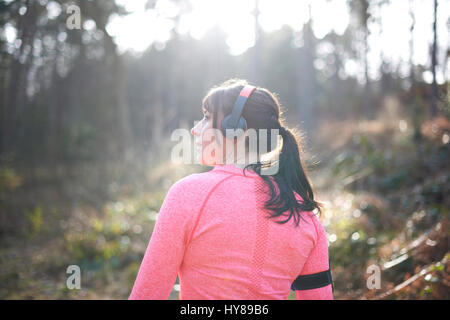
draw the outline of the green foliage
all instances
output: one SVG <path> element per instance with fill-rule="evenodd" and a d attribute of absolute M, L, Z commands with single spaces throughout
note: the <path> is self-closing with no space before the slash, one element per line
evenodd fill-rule
<path fill-rule="evenodd" d="M 12 191 L 19 187 L 23 184 L 24 180 L 22 176 L 17 173 L 15 169 L 7 166 L 0 166 L 0 193 L 3 192 L 8 191 Z"/>
<path fill-rule="evenodd" d="M 404 169 L 401 168 L 396 171 L 392 172 L 394 173 L 389 174 L 382 179 L 380 185 L 383 189 L 387 191 L 391 190 L 395 190 L 401 186 L 404 185 L 407 180 L 408 176 L 408 172 Z"/>
<path fill-rule="evenodd" d="M 30 225 L 30 230 L 28 236 L 31 238 L 35 236 L 41 232 L 44 224 L 43 211 L 42 207 L 38 204 L 33 210 L 25 212 L 25 215 L 28 219 L 28 221 Z"/>

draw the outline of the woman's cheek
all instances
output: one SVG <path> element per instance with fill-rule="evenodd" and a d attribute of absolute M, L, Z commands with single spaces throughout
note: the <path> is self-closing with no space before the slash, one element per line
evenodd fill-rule
<path fill-rule="evenodd" d="M 203 164 L 212 166 L 216 164 L 215 155 L 215 150 L 213 142 L 208 144 L 204 144 L 202 150 L 201 159 Z"/>
<path fill-rule="evenodd" d="M 214 166 L 222 161 L 218 158 L 221 158 L 222 151 L 221 153 L 221 147 L 217 145 L 215 136 L 213 136 L 213 132 L 207 132 L 210 127 L 209 125 L 206 125 L 202 131 L 203 142 L 201 148 L 197 146 L 197 161 L 202 165 Z"/>

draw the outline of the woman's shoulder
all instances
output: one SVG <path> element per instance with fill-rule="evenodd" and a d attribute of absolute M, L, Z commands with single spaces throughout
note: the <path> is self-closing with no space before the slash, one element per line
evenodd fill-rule
<path fill-rule="evenodd" d="M 216 171 L 210 170 L 210 171 L 199 173 L 193 173 L 186 176 L 182 178 L 177 181 L 170 187 L 169 192 L 173 193 L 192 194 L 203 194 L 213 187 L 227 176 Z"/>
<path fill-rule="evenodd" d="M 218 180 L 219 176 L 217 174 L 213 174 L 209 172 L 205 172 L 203 173 L 193 173 L 186 176 L 173 183 L 167 192 L 164 202 L 165 207 L 170 207 L 173 211 L 177 211 L 179 216 L 182 216 L 181 212 L 185 212 L 189 216 L 199 208 L 206 196 L 220 180 Z"/>

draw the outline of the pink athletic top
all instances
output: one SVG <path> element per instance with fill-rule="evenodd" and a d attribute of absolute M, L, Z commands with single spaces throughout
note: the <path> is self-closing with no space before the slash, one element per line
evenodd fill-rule
<path fill-rule="evenodd" d="M 278 225 L 273 218 L 266 218 L 268 212 L 262 208 L 267 197 L 261 190 L 266 187 L 265 182 L 254 172 L 241 169 L 231 164 L 221 166 L 217 165 L 210 172 L 191 174 L 176 182 L 170 189 L 162 205 L 148 246 L 129 299 L 168 299 L 178 274 L 180 283 L 180 292 L 179 299 L 216 299 L 244 300 L 257 299 L 287 299 L 292 282 L 300 275 L 305 275 L 328 270 L 329 265 L 327 238 L 323 227 L 317 217 L 310 212 L 303 212 L 299 226 L 296 228 L 292 217 L 288 223 Z M 296 299 L 333 299 L 332 285 L 316 289 L 296 291 Z"/>

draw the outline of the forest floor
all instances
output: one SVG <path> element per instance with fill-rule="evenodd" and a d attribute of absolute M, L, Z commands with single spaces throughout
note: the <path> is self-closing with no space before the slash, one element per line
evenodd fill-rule
<path fill-rule="evenodd" d="M 344 123 L 336 123 L 322 130 L 316 149 L 321 150 L 319 159 L 329 159 L 319 164 L 313 176 L 318 200 L 323 200 L 324 206 L 322 220 L 328 235 L 332 272 L 336 288 L 335 299 L 450 299 L 450 252 L 448 215 L 450 208 L 450 143 L 448 143 L 450 123 L 443 118 L 423 124 L 421 141 L 414 141 L 412 128 L 406 121 L 399 119 L 388 121 L 361 122 L 356 128 Z M 376 269 L 380 276 L 379 286 L 372 280 Z"/>
<path fill-rule="evenodd" d="M 448 213 L 450 206 L 450 123 L 442 118 L 423 125 L 421 142 L 413 141 L 413 131 L 405 120 L 393 119 L 389 122 L 384 121 L 362 122 L 357 125 L 344 122 L 329 124 L 322 128 L 311 153 L 318 161 L 310 171 L 310 176 L 317 199 L 324 204 L 321 220 L 327 232 L 336 299 L 450 299 L 450 262 Z M 82 167 L 72 173 L 73 179 L 56 183 L 47 177 L 44 171 L 38 173 L 38 184 L 29 182 L 23 173 L 12 166 L 0 168 L 2 201 L 0 205 L 0 299 L 126 299 L 130 292 L 160 207 L 169 186 L 185 175 L 206 169 L 198 166 L 180 166 L 165 164 L 147 170 L 144 179 L 149 183 L 107 186 L 114 196 L 102 198 L 95 195 L 95 168 Z M 66 283 L 68 276 L 66 272 L 68 265 L 78 265 L 82 271 L 81 290 L 68 290 Z M 379 286 L 369 278 L 377 268 L 380 272 Z M 179 287 L 175 286 L 170 299 L 177 299 Z M 92 180 L 92 188 L 85 187 L 87 177 Z M 368 289 L 369 282 L 376 286 Z"/>

